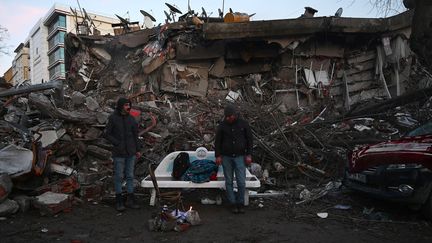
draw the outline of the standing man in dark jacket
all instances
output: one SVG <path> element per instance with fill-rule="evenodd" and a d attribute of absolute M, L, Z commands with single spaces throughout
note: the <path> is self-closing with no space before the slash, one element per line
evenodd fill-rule
<path fill-rule="evenodd" d="M 253 137 L 251 129 L 248 122 L 239 117 L 239 111 L 234 105 L 230 104 L 224 108 L 224 120 L 218 125 L 215 140 L 215 150 L 216 164 L 218 165 L 222 164 L 228 201 L 231 205 L 233 213 L 244 213 L 244 202 L 246 178 L 246 165 L 250 165 L 252 162 L 252 157 Z M 234 172 L 236 179 L 238 192 L 236 196 L 233 190 L 233 182 Z"/>
<path fill-rule="evenodd" d="M 134 192 L 134 186 L 133 182 L 134 178 L 134 171 L 135 159 L 140 156 L 139 150 L 138 129 L 138 125 L 134 118 L 129 114 L 131 107 L 131 101 L 125 98 L 118 98 L 116 109 L 114 112 L 109 118 L 105 133 L 106 137 L 113 145 L 112 156 L 114 164 L 114 180 L 116 196 L 116 210 L 121 211 L 125 210 L 122 197 L 122 184 L 124 176 L 126 180 L 127 195 L 126 206 L 128 207 L 137 209 L 141 207 L 135 203 Z"/>

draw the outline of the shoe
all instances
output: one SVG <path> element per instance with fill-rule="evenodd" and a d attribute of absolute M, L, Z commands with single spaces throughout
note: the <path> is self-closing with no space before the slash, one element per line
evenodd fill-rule
<path fill-rule="evenodd" d="M 128 193 L 126 203 L 126 207 L 134 209 L 140 209 L 141 207 L 137 204 L 136 203 L 135 197 L 133 193 Z"/>
<path fill-rule="evenodd" d="M 222 199 L 220 195 L 219 194 L 216 198 L 216 204 L 218 205 L 222 205 Z"/>
<path fill-rule="evenodd" d="M 121 194 L 116 194 L 115 198 L 116 202 L 116 203 L 115 207 L 117 211 L 122 212 L 125 210 L 125 205 L 124 207 L 123 199 Z"/>
<path fill-rule="evenodd" d="M 239 213 L 237 205 L 232 205 L 231 208 L 231 212 L 235 214 L 238 214 Z"/>
<path fill-rule="evenodd" d="M 239 204 L 237 205 L 238 213 L 243 214 L 245 213 L 244 205 L 243 204 Z"/>
<path fill-rule="evenodd" d="M 216 204 L 216 201 L 212 200 L 208 198 L 202 198 L 201 200 L 201 204 L 207 205 L 210 204 Z"/>

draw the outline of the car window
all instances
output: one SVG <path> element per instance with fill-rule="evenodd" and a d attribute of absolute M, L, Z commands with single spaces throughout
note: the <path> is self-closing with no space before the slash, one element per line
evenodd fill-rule
<path fill-rule="evenodd" d="M 429 122 L 415 129 L 408 133 L 407 134 L 406 136 L 418 136 L 423 135 L 432 134 L 432 122 Z"/>

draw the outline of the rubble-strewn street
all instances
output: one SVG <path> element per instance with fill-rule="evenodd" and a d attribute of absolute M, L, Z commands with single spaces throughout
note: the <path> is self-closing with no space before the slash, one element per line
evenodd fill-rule
<path fill-rule="evenodd" d="M 414 10 L 408 10 L 392 17 L 380 19 L 306 16 L 311 9 L 306 8 L 305 14 L 296 19 L 261 21 L 232 21 L 188 13 L 174 22 L 140 30 L 132 29 L 133 24 L 121 18 L 114 35 L 67 33 L 64 38 L 66 78 L 38 84 L 24 83 L 11 87 L 3 83 L 0 90 L 0 236 L 1 242 L 119 242 L 123 241 L 192 242 L 342 242 L 431 242 L 432 194 L 432 74 L 409 45 Z M 226 208 L 226 199 L 222 195 L 222 204 L 216 201 L 223 192 L 216 189 L 182 189 L 185 215 L 176 219 L 158 205 L 149 207 L 150 189 L 141 187 L 141 181 L 149 175 L 149 164 L 158 164 L 172 151 L 195 151 L 199 146 L 214 151 L 215 130 L 222 118 L 226 104 L 234 104 L 251 127 L 254 139 L 253 162 L 248 170 L 260 180 L 260 188 L 249 191 L 249 204 L 244 215 L 232 215 Z M 115 195 L 113 177 L 112 147 L 104 132 L 109 115 L 113 113 L 119 96 L 132 100 L 131 114 L 138 123 L 142 157 L 136 160 L 134 182 L 141 209 L 117 213 L 113 207 Z M 195 225 L 189 218 L 193 208 L 198 212 L 202 223 Z"/>
<path fill-rule="evenodd" d="M 244 215 L 234 215 L 220 206 L 214 205 L 201 205 L 196 201 L 192 203 L 199 212 L 203 222 L 201 226 L 194 226 L 183 232 L 152 232 L 148 230 L 147 220 L 155 209 L 148 206 L 136 211 L 128 211 L 121 215 L 116 215 L 112 206 L 112 202 L 95 205 L 88 204 L 81 206 L 76 206 L 70 213 L 61 213 L 54 217 L 40 217 L 38 211 L 32 211 L 25 214 L 19 214 L 10 219 L 0 221 L 2 241 L 9 242 L 75 242 L 126 242 L 282 242 L 338 242 L 348 240 L 352 242 L 405 242 L 409 241 L 422 242 L 430 242 L 432 238 L 430 224 L 408 211 L 402 207 L 385 205 L 356 196 L 347 196 L 336 195 L 305 205 L 295 206 L 285 197 L 274 199 L 268 198 L 261 200 L 264 207 L 258 207 L 259 200 L 253 202 Z M 363 207 L 375 208 L 376 218 L 365 219 L 362 214 Z M 348 203 L 354 208 L 348 210 L 334 209 L 335 204 Z M 320 219 L 316 214 L 324 211 L 329 213 L 328 219 Z M 378 217 L 387 217 L 382 220 Z M 146 197 L 143 202 L 148 202 Z"/>

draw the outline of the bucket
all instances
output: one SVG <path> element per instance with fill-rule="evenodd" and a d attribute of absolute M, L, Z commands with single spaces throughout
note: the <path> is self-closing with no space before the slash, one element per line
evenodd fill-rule
<path fill-rule="evenodd" d="M 227 13 L 224 18 L 224 22 L 228 23 L 237 22 L 249 22 L 250 18 L 248 14 L 244 13 L 239 13 L 235 12 L 237 13 Z"/>

